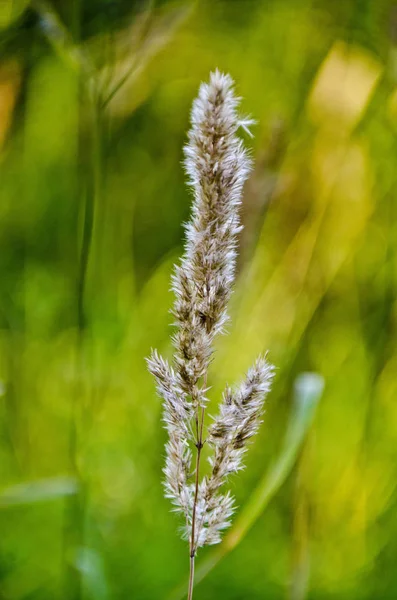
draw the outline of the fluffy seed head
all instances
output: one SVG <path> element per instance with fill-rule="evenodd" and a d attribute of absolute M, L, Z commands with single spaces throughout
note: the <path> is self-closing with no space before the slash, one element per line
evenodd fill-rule
<path fill-rule="evenodd" d="M 223 332 L 227 318 L 227 306 L 234 282 L 238 235 L 241 229 L 239 211 L 243 186 L 251 168 L 251 162 L 238 134 L 239 127 L 248 132 L 252 121 L 238 116 L 239 99 L 235 96 L 232 78 L 217 71 L 212 73 L 208 84 L 202 84 L 192 109 L 191 125 L 185 150 L 185 167 L 193 194 L 192 216 L 186 227 L 186 241 L 184 254 L 173 275 L 172 286 L 175 295 L 174 312 L 176 331 L 172 338 L 174 347 L 174 368 L 154 351 L 148 361 L 149 370 L 155 378 L 159 395 L 163 398 L 165 426 L 169 437 L 166 447 L 165 484 L 166 495 L 185 517 L 184 535 L 190 542 L 190 552 L 194 555 L 198 547 L 220 542 L 222 530 L 229 526 L 234 509 L 233 497 L 222 489 L 229 476 L 242 468 L 242 460 L 249 440 L 257 431 L 261 421 L 264 399 L 269 390 L 273 371 L 266 358 L 259 358 L 237 389 L 225 391 L 218 416 L 208 430 L 208 443 L 213 452 L 210 462 L 211 472 L 199 482 L 199 474 L 191 470 L 192 448 L 200 453 L 202 443 L 199 422 L 206 404 L 208 366 L 212 358 L 214 336 Z"/>
<path fill-rule="evenodd" d="M 185 148 L 185 167 L 193 193 L 192 217 L 186 227 L 186 239 L 185 252 L 180 265 L 176 269 L 173 281 L 173 288 L 176 298 L 173 312 L 179 329 L 174 338 L 177 365 L 186 391 L 198 405 L 205 401 L 196 384 L 207 370 L 212 357 L 212 345 L 215 334 L 222 332 L 227 319 L 226 309 L 232 290 L 235 274 L 237 236 L 241 230 L 239 212 L 243 185 L 252 166 L 246 150 L 237 134 L 240 125 L 246 128 L 250 121 L 239 118 L 238 111 L 239 99 L 234 95 L 232 78 L 217 71 L 211 74 L 210 83 L 201 85 L 198 97 L 194 102 L 191 115 L 192 126 L 188 136 L 188 143 Z"/>

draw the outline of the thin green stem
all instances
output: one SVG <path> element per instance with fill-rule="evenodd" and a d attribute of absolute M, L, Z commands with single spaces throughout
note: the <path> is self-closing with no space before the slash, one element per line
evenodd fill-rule
<path fill-rule="evenodd" d="M 188 600 L 192 600 L 193 595 L 194 577 L 194 565 L 197 548 L 196 537 L 196 522 L 197 504 L 199 488 L 199 474 L 200 470 L 201 454 L 203 446 L 203 432 L 205 412 L 205 407 L 202 405 L 199 419 L 198 438 L 196 442 L 197 451 L 195 477 L 195 491 L 192 515 L 192 523 L 190 541 L 189 549 L 190 553 L 190 568 L 189 577 L 188 596 Z"/>
<path fill-rule="evenodd" d="M 195 556 L 190 556 L 190 566 L 189 579 L 188 600 L 191 600 L 193 596 L 194 577 L 195 563 Z"/>

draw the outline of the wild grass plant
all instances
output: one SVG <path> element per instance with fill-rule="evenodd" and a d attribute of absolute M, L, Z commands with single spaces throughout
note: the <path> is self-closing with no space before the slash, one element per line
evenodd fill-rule
<path fill-rule="evenodd" d="M 176 266 L 172 283 L 175 299 L 173 310 L 177 329 L 173 336 L 174 362 L 173 367 L 155 351 L 148 360 L 149 368 L 156 380 L 158 392 L 164 402 L 164 421 L 169 437 L 166 445 L 165 492 L 174 505 L 174 510 L 184 516 L 183 537 L 189 541 L 190 570 L 188 600 L 193 597 L 195 558 L 199 547 L 220 543 L 222 531 L 228 527 L 235 509 L 232 494 L 224 489 L 228 476 L 241 470 L 248 442 L 256 433 L 261 422 L 264 401 L 273 378 L 273 367 L 264 356 L 258 358 L 238 387 L 224 391 L 218 414 L 205 432 L 205 416 L 208 400 L 208 370 L 213 358 L 213 343 L 216 336 L 223 333 L 228 320 L 227 307 L 234 283 L 238 236 L 241 230 L 239 213 L 243 187 L 251 168 L 251 162 L 238 133 L 239 128 L 247 129 L 253 122 L 238 115 L 239 99 L 235 96 L 232 78 L 215 70 L 208 84 L 202 84 L 198 96 L 193 105 L 188 143 L 185 148 L 185 167 L 194 196 L 191 221 L 187 224 L 185 252 L 180 264 Z M 209 475 L 201 476 L 200 468 L 204 443 L 211 448 Z"/>
<path fill-rule="evenodd" d="M 362 2 L 227 0 L 194 3 L 187 0 L 3 0 L 0 4 L 0 189 L 1 193 L 0 314 L 0 595 L 10 600 L 122 600 L 126 598 L 180 600 L 187 597 L 187 547 L 175 534 L 176 520 L 162 494 L 160 482 L 166 432 L 160 428 L 161 409 L 143 359 L 153 346 L 169 359 L 169 281 L 173 263 L 181 253 L 181 223 L 188 220 L 189 204 L 180 162 L 190 104 L 198 84 L 216 64 L 235 78 L 247 111 L 259 119 L 251 145 L 256 164 L 245 187 L 235 291 L 228 309 L 232 317 L 227 335 L 215 338 L 216 355 L 209 370 L 204 435 L 226 381 L 233 382 L 267 346 L 277 370 L 264 424 L 245 459 L 247 467 L 217 492 L 231 488 L 239 509 L 219 544 L 197 550 L 193 595 L 208 600 L 305 600 L 312 598 L 387 600 L 396 596 L 397 469 L 396 348 L 396 124 L 395 13 L 392 1 Z M 292 388 L 300 372 L 307 369 L 323 374 L 327 389 L 310 431 L 316 403 Z M 215 449 L 205 442 L 200 459 L 201 480 L 212 472 L 207 458 Z M 191 441 L 192 473 L 198 451 Z"/>

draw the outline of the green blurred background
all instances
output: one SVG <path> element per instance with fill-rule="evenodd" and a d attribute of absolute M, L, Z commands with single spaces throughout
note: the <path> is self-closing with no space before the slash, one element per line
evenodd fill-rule
<path fill-rule="evenodd" d="M 397 3 L 385 0 L 219 0 L 170 2 L 166 0 L 0 0 L 0 600 L 66 599 L 71 600 L 178 599 L 188 571 L 188 549 L 177 533 L 178 521 L 163 497 L 161 483 L 165 436 L 161 422 L 161 406 L 143 360 L 154 346 L 170 357 L 170 274 L 184 243 L 182 223 L 188 218 L 190 201 L 181 164 L 191 104 L 201 81 L 216 67 L 231 74 L 243 99 L 242 109 L 258 121 L 250 144 L 256 165 L 245 191 L 240 259 L 229 334 L 219 341 L 211 375 L 212 397 L 216 402 L 225 383 L 237 381 L 258 353 L 267 350 L 278 371 L 261 432 L 247 456 L 247 469 L 229 484 L 252 528 L 246 527 L 231 552 L 223 545 L 222 557 L 197 586 L 196 600 L 323 599 L 397 599 L 397 300 Z M 296 377 L 305 370 L 321 374 L 326 385 L 311 426 L 302 428 L 300 444 L 286 430 L 297 425 L 293 387 Z M 254 491 L 281 455 L 281 476 L 264 501 Z M 211 548 L 198 555 L 197 564 L 213 559 Z"/>

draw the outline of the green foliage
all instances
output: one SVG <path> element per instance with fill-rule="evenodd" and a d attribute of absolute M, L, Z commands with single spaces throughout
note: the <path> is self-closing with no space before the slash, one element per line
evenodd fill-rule
<path fill-rule="evenodd" d="M 261 433 L 248 455 L 248 469 L 231 483 L 240 507 L 238 543 L 225 552 L 197 586 L 197 599 L 255 600 L 260 598 L 389 600 L 396 597 L 397 477 L 396 216 L 396 138 L 397 128 L 396 13 L 391 1 L 221 0 L 210 2 L 32 2 L 0 2 L 0 376 L 0 595 L 8 600 L 162 598 L 173 595 L 189 569 L 186 547 L 175 534 L 175 520 L 161 491 L 164 433 L 161 424 L 161 408 L 143 360 L 154 346 L 169 354 L 170 273 L 180 250 L 190 202 L 181 163 L 190 106 L 200 84 L 215 67 L 231 73 L 244 100 L 243 109 L 258 121 L 252 142 L 256 168 L 246 188 L 239 274 L 233 299 L 231 330 L 217 346 L 217 368 L 210 377 L 212 399 L 265 349 L 278 372 Z M 292 420 L 290 444 L 282 445 L 294 406 L 293 383 L 302 371 L 318 372 L 324 380 L 324 392 L 312 422 Z M 197 568 L 203 573 L 213 558 L 211 549 L 198 555 Z"/>

